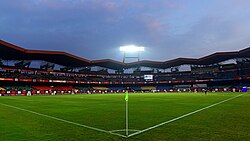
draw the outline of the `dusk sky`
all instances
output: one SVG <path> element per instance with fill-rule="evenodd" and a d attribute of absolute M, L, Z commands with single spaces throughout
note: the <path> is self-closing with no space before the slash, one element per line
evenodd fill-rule
<path fill-rule="evenodd" d="M 142 60 L 164 61 L 181 57 L 186 57 L 199 58 L 218 51 L 236 51 L 250 46 L 250 0 L 0 0 L 0 39 L 25 48 L 30 49 L 49 50 L 64 51 L 78 56 L 84 58 L 93 60 L 102 59 L 113 59 L 118 61 L 122 61 L 122 54 L 119 50 L 119 46 L 133 44 L 146 47 L 146 51 L 142 55 Z"/>

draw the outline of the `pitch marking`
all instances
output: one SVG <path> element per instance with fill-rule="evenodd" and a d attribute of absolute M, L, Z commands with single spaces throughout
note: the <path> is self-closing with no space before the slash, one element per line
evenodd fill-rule
<path fill-rule="evenodd" d="M 172 122 L 183 118 L 188 116 L 199 112 L 215 106 L 228 101 L 234 99 L 243 95 L 244 94 L 239 94 L 241 95 L 238 95 L 216 103 L 211 105 L 197 110 L 183 115 L 178 117 L 165 122 L 163 122 L 154 126 L 152 126 L 150 127 L 139 131 L 131 134 L 127 136 L 116 133 L 112 133 L 118 130 L 107 131 L 102 129 L 101 129 L 85 125 L 81 124 L 66 120 L 51 116 L 40 113 L 25 109 L 10 105 L 6 104 L 0 102 L 0 106 L 1 105 L 24 111 L 38 115 L 49 118 L 60 121 L 75 125 L 82 127 L 83 127 L 97 131 L 98 131 L 114 135 L 122 137 L 127 138 L 137 135 L 150 130 Z"/>
<path fill-rule="evenodd" d="M 126 129 L 120 129 L 118 130 L 112 130 L 108 132 L 117 132 L 126 131 Z M 132 131 L 137 132 L 141 130 L 132 129 L 128 129 L 128 131 L 131 131 L 134 132 Z"/>
<path fill-rule="evenodd" d="M 6 104 L 0 102 L 0 106 L 1 105 L 12 108 L 28 112 L 34 114 L 49 118 L 63 122 L 64 122 L 75 125 L 86 128 L 97 131 L 106 133 L 122 137 L 126 138 L 126 136 L 116 133 L 115 133 L 101 129 L 85 125 L 70 121 L 55 117 L 40 113 L 29 110 L 14 106 Z"/>
<path fill-rule="evenodd" d="M 137 132 L 133 133 L 127 136 L 130 137 L 131 137 L 142 133 L 150 130 L 161 126 L 175 121 L 191 115 L 207 109 L 215 106 L 228 101 L 234 99 L 243 95 L 244 94 L 240 94 L 240 95 L 235 96 L 222 101 L 216 103 L 206 107 L 199 109 L 189 113 L 183 115 L 173 119 L 166 121 L 156 125 L 150 127 Z"/>

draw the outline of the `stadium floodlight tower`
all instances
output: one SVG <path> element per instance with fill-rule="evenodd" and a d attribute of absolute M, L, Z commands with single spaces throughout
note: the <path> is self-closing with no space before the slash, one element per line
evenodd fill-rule
<path fill-rule="evenodd" d="M 140 46 L 130 45 L 126 45 L 128 46 L 122 46 L 120 47 L 120 51 L 122 51 L 124 53 L 123 58 L 123 63 L 125 63 L 125 60 L 128 58 L 134 58 L 138 60 L 136 61 L 140 61 L 140 52 L 144 51 L 144 47 Z M 126 137 L 129 137 L 129 123 L 128 118 L 129 120 L 128 115 L 128 91 L 126 91 L 125 104 L 125 125 Z M 134 53 L 132 52 L 137 52 L 137 56 L 133 55 L 135 56 L 129 55 L 131 56 L 127 56 L 126 52 L 127 53 Z"/>
<path fill-rule="evenodd" d="M 122 51 L 124 53 L 123 58 L 123 63 L 125 63 L 126 59 L 133 58 L 138 60 L 136 61 L 140 61 L 140 52 L 144 51 L 144 47 L 142 46 L 128 45 L 124 46 L 122 46 L 120 47 L 120 51 Z M 134 53 L 132 52 L 137 52 L 137 55 L 135 56 L 127 56 L 126 52 L 127 53 Z"/>

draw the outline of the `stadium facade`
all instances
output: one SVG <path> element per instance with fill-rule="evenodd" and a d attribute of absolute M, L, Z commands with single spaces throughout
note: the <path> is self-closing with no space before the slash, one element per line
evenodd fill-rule
<path fill-rule="evenodd" d="M 109 59 L 99 60 L 89 60 L 68 53 L 55 51 L 30 50 L 14 45 L 4 41 L 0 40 L 0 92 L 2 96 L 9 95 L 25 95 L 30 94 L 35 95 L 50 94 L 95 93 L 124 92 L 125 89 L 135 92 L 174 92 L 211 91 L 215 92 L 230 91 L 232 92 L 246 90 L 250 85 L 250 47 L 239 51 L 231 52 L 219 52 L 200 58 L 179 58 L 162 62 L 150 61 L 146 60 L 129 63 L 125 63 Z M 39 64 L 35 68 L 33 64 Z M 132 70 L 132 72 L 126 72 L 126 70 Z M 180 69 L 184 66 L 185 69 Z"/>

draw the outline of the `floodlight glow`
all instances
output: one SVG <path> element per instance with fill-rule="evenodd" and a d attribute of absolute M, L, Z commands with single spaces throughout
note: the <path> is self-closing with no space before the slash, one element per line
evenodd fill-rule
<path fill-rule="evenodd" d="M 144 51 L 144 47 L 140 46 L 130 45 L 126 45 L 128 46 L 122 46 L 120 47 L 120 51 L 129 52 L 135 52 Z"/>

